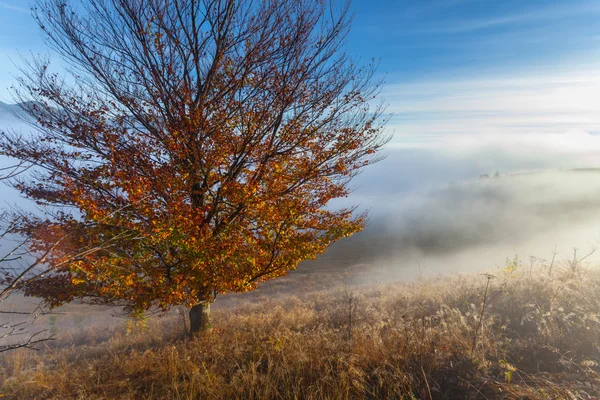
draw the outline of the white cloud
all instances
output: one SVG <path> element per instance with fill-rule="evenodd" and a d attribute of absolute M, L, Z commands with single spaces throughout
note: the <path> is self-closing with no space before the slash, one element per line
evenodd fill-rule
<path fill-rule="evenodd" d="M 477 78 L 453 80 L 443 80 L 389 85 L 382 95 L 389 104 L 388 110 L 395 115 L 388 126 L 395 134 L 392 146 L 443 146 L 459 150 L 486 147 L 528 147 L 558 150 L 564 152 L 587 152 L 600 149 L 600 123 L 600 71 L 600 66 L 595 69 L 560 71 L 540 71 L 526 75 L 515 75 L 492 79 Z"/>

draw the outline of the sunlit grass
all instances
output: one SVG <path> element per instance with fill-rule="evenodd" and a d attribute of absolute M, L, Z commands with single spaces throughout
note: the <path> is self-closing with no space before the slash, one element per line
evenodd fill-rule
<path fill-rule="evenodd" d="M 119 327 L 99 333 L 98 328 L 77 330 L 73 337 L 64 332 L 58 343 L 39 353 L 20 351 L 8 354 L 2 361 L 1 392 L 4 396 L 19 398 L 156 399 L 326 399 L 365 398 L 378 399 L 541 398 L 597 398 L 600 328 L 600 271 L 575 265 L 571 268 L 554 268 L 551 274 L 547 265 L 523 266 L 516 260 L 510 260 L 505 268 L 494 271 L 493 277 L 478 275 L 430 278 L 417 281 L 356 288 L 336 286 L 328 290 L 307 291 L 255 302 L 217 309 L 213 314 L 213 330 L 190 339 L 185 334 L 181 316 L 150 318 L 146 323 Z M 488 278 L 486 307 L 482 308 Z"/>

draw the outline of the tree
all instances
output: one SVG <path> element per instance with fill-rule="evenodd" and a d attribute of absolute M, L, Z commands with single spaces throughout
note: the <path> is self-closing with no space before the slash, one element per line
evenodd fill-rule
<path fill-rule="evenodd" d="M 303 260 L 314 258 L 333 242 L 361 230 L 366 215 L 355 215 L 353 208 L 333 209 L 328 202 L 349 195 L 348 182 L 361 168 L 378 160 L 376 152 L 384 145 L 382 107 L 370 105 L 380 87 L 373 81 L 374 65 L 359 66 L 341 50 L 350 27 L 349 4 L 339 8 L 321 0 L 91 0 L 75 3 L 64 0 L 40 0 L 32 11 L 49 46 L 63 58 L 68 74 L 51 73 L 47 59 L 39 57 L 25 63 L 14 94 L 35 129 L 33 134 L 3 133 L 0 153 L 35 166 L 12 184 L 46 211 L 43 217 L 31 214 L 18 220 L 18 231 L 29 239 L 31 252 L 48 252 L 47 263 L 55 266 L 53 273 L 20 287 L 26 294 L 41 297 L 52 307 L 80 298 L 125 305 L 133 311 L 183 304 L 190 306 L 191 331 L 207 327 L 209 305 L 219 293 L 249 291 L 262 282 L 285 274 Z"/>

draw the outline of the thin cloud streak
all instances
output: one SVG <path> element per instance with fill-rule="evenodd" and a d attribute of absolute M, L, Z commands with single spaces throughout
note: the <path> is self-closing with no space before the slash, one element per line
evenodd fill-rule
<path fill-rule="evenodd" d="M 0 8 L 12 11 L 14 11 L 22 13 L 30 13 L 30 10 L 22 7 L 12 5 L 2 1 L 0 1 Z"/>
<path fill-rule="evenodd" d="M 432 1 L 422 5 L 422 3 L 418 6 L 408 8 L 404 13 L 409 16 L 416 16 L 420 15 L 439 11 L 445 9 L 460 6 L 466 5 L 472 3 L 477 3 L 486 1 L 488 0 L 440 0 L 436 1 Z"/>
<path fill-rule="evenodd" d="M 570 16 L 600 12 L 600 4 L 593 2 L 588 2 L 577 6 L 569 5 L 552 6 L 539 9 L 502 16 L 465 20 L 458 20 L 452 21 L 451 25 L 431 27 L 413 31 L 417 34 L 441 34 L 464 33 L 474 32 L 486 29 L 509 25 L 524 23 L 529 23 L 568 17 Z"/>

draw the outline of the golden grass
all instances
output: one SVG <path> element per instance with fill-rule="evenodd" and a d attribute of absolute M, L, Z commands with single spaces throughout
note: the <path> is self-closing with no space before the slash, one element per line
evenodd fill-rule
<path fill-rule="evenodd" d="M 190 339 L 184 335 L 182 318 L 174 315 L 149 319 L 147 329 L 136 328 L 128 333 L 122 326 L 100 335 L 95 328 L 78 337 L 63 336 L 59 343 L 39 353 L 20 351 L 7 354 L 0 363 L 0 393 L 9 398 L 36 399 L 140 399 L 491 399 L 495 398 L 534 399 L 600 399 L 598 368 L 600 361 L 600 272 L 580 267 L 555 271 L 551 277 L 545 265 L 530 269 L 512 261 L 491 280 L 483 316 L 481 312 L 487 278 L 481 275 L 442 277 L 419 281 L 348 289 L 341 287 L 311 292 L 303 292 L 245 304 L 238 298 L 235 306 L 217 308 L 213 313 L 213 330 Z M 68 346 L 69 341 L 86 343 Z"/>

